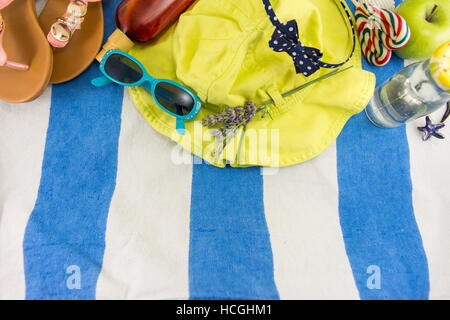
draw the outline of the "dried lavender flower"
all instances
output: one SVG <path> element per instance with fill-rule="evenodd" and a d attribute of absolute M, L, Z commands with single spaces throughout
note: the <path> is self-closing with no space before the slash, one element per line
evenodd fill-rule
<path fill-rule="evenodd" d="M 237 133 L 239 128 L 243 127 L 245 128 L 250 121 L 254 118 L 257 113 L 267 109 L 267 106 L 259 108 L 251 101 L 247 101 L 242 107 L 228 108 L 217 114 L 207 116 L 207 117 L 202 120 L 202 125 L 206 127 L 213 127 L 220 124 L 222 125 L 212 133 L 216 138 L 218 143 L 218 147 L 216 151 L 216 156 L 220 155 L 228 144 L 235 136 Z"/>
<path fill-rule="evenodd" d="M 261 113 L 261 118 L 265 118 L 268 113 L 268 108 L 273 102 L 271 99 L 258 105 L 251 101 L 246 101 L 244 105 L 231 108 L 227 108 L 223 111 L 217 114 L 212 114 L 202 119 L 202 125 L 205 127 L 214 127 L 218 125 L 222 125 L 217 129 L 211 133 L 217 138 L 218 147 L 216 151 L 216 156 L 219 156 L 227 145 L 235 136 L 241 127 L 245 128 L 250 121 L 259 113 Z M 337 69 L 316 79 L 302 85 L 282 95 L 285 98 L 315 83 L 352 68 L 354 66 L 351 66 L 344 69 Z"/>

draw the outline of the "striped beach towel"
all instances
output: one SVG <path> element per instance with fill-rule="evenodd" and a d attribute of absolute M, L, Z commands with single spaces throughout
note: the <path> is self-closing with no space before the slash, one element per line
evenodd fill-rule
<path fill-rule="evenodd" d="M 422 120 L 395 129 L 383 130 L 372 126 L 363 113 L 351 118 L 336 142 L 320 156 L 306 163 L 282 169 L 246 168 L 215 168 L 183 151 L 151 128 L 135 109 L 127 92 L 120 86 L 92 87 L 89 81 L 100 73 L 96 64 L 70 83 L 51 86 L 37 101 L 24 104 L 0 103 L 0 299 L 450 299 L 450 202 L 447 189 L 450 181 L 450 140 L 433 140 L 423 143 L 416 128 Z M 403 67 L 404 62 L 394 57 L 387 67 L 375 69 L 366 64 L 365 68 L 376 72 L 379 84 Z M 114 12 L 120 0 L 104 1 L 107 34 L 114 29 Z M 442 110 L 432 117 L 438 120 Z"/>

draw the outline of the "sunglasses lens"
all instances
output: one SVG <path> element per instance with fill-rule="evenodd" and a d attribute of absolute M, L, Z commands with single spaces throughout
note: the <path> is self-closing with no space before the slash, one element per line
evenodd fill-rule
<path fill-rule="evenodd" d="M 171 112 L 180 116 L 183 116 L 188 114 L 193 110 L 194 106 L 194 99 L 184 90 L 176 86 L 166 82 L 161 82 L 156 85 L 155 91 L 155 97 L 161 105 Z"/>
<path fill-rule="evenodd" d="M 122 55 L 118 54 L 112 54 L 108 59 L 105 64 L 105 70 L 108 75 L 117 81 L 124 83 L 130 84 L 138 82 L 143 76 L 143 72 L 140 66 L 130 59 Z"/>

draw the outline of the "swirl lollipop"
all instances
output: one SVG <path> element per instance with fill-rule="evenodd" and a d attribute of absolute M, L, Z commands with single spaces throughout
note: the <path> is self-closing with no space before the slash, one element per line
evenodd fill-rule
<path fill-rule="evenodd" d="M 405 46 L 409 41 L 411 34 L 410 28 L 404 19 L 399 15 L 391 10 L 386 8 L 388 1 L 382 0 L 373 0 L 372 2 L 364 1 L 363 2 L 352 0 L 356 7 L 355 13 L 358 36 L 360 40 L 362 51 L 368 62 L 376 66 L 381 66 L 385 65 L 390 61 L 392 54 L 392 50 L 396 50 Z M 382 3 L 382 8 L 373 5 L 372 3 L 377 4 Z"/>

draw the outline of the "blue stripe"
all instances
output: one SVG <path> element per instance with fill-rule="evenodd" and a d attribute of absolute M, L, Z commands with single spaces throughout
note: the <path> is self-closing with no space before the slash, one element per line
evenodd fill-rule
<path fill-rule="evenodd" d="M 50 116 L 39 191 L 35 207 L 28 222 L 24 239 L 24 256 L 27 299 L 95 299 L 96 282 L 101 268 L 105 245 L 105 233 L 108 211 L 115 185 L 121 110 L 123 95 L 123 88 L 116 86 L 110 86 L 99 89 L 91 86 L 89 80 L 99 75 L 96 63 L 82 75 L 69 83 L 53 86 Z M 113 19 L 119 0 L 104 1 L 105 17 L 110 23 L 105 34 L 111 33 Z M 68 267 L 73 265 L 80 268 L 81 289 L 75 289 L 67 284 L 67 280 L 75 279 L 71 275 L 77 276 Z"/>
<path fill-rule="evenodd" d="M 412 187 L 410 175 L 409 150 L 404 126 L 393 129 L 379 129 L 372 125 L 363 112 L 350 120 L 337 141 L 337 158 L 339 190 L 339 203 L 340 219 L 347 252 L 361 299 L 427 299 L 429 291 L 429 279 L 427 262 L 420 234 L 415 220 L 412 202 Z M 381 68 L 371 67 L 364 61 L 364 68 L 376 73 L 379 84 L 403 67 L 403 61 L 394 56 L 388 67 Z M 372 265 L 380 267 L 381 289 L 369 289 L 367 282 L 373 271 L 368 272 L 368 267 Z"/>
<path fill-rule="evenodd" d="M 263 180 L 259 167 L 247 168 L 217 168 L 207 164 L 194 165 L 192 187 L 189 267 L 190 293 L 191 299 L 278 299 L 279 297 L 274 281 L 273 260 L 268 229 L 265 218 L 263 199 Z"/>

